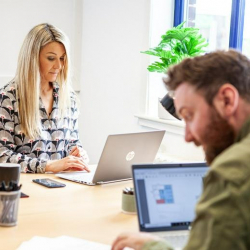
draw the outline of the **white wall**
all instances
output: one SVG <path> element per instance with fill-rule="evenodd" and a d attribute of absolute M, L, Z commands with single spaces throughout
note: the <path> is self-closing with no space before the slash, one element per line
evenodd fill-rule
<path fill-rule="evenodd" d="M 31 28 L 38 24 L 46 22 L 50 23 L 62 29 L 69 37 L 73 48 L 72 53 L 73 63 L 76 67 L 74 76 L 78 81 L 75 81 L 74 89 L 79 89 L 79 68 L 78 67 L 80 59 L 78 52 L 79 48 L 77 37 L 82 26 L 76 24 L 79 23 L 79 17 L 81 14 L 81 0 L 12 0 L 8 1 L 4 0 L 0 0 L 0 44 L 1 42 L 0 51 L 0 82 L 1 86 L 6 83 L 5 81 L 9 79 L 9 76 L 14 76 L 16 69 L 18 54 L 25 37 Z"/>
<path fill-rule="evenodd" d="M 69 36 L 71 43 L 74 72 L 74 89 L 81 90 L 80 97 L 81 101 L 80 133 L 81 139 L 90 156 L 92 162 L 97 162 L 108 134 L 131 132 L 146 130 L 137 125 L 137 120 L 133 115 L 139 112 L 144 112 L 146 100 L 147 76 L 146 68 L 149 58 L 139 52 L 149 46 L 149 0 L 138 0 L 134 1 L 120 0 L 52 0 L 0 0 L 0 76 L 0 86 L 4 85 L 15 73 L 18 54 L 24 38 L 30 29 L 39 23 L 48 22 L 60 28 Z"/>
<path fill-rule="evenodd" d="M 97 162 L 106 139 L 109 134 L 132 132 L 144 130 L 137 124 L 137 120 L 133 114 L 145 112 L 147 81 L 147 66 L 149 61 L 148 57 L 140 53 L 141 50 L 149 47 L 149 28 L 150 0 L 138 0 L 134 1 L 122 0 L 83 0 L 83 35 L 82 42 L 83 48 L 82 55 L 81 100 L 82 104 L 80 122 L 82 141 L 89 154 L 90 158 L 93 162 Z"/>
<path fill-rule="evenodd" d="M 161 40 L 161 36 L 166 33 L 166 31 L 173 27 L 174 13 L 174 0 L 155 0 L 157 1 L 151 0 L 151 11 L 150 34 L 150 48 L 158 46 L 158 45 Z M 158 99 L 164 97 L 167 91 L 163 82 L 162 79 L 166 75 L 162 73 L 152 72 L 149 75 L 149 91 L 148 96 L 149 100 L 148 105 L 148 114 L 152 116 L 157 116 L 158 108 Z M 158 57 L 150 56 L 150 64 L 156 61 L 160 61 Z M 149 55 L 144 55 L 147 56 Z"/>
<path fill-rule="evenodd" d="M 156 43 L 155 39 L 162 34 L 168 29 L 172 27 L 173 19 L 174 0 L 157 0 L 158 5 L 155 4 L 156 0 L 138 0 L 134 1 L 122 0 L 83 0 L 82 53 L 81 91 L 80 95 L 82 104 L 80 122 L 82 142 L 89 154 L 92 163 L 94 163 L 98 161 L 100 155 L 106 139 L 109 134 L 133 132 L 153 129 L 139 126 L 138 121 L 134 114 L 142 114 L 147 113 L 146 107 L 147 99 L 152 91 L 152 84 L 148 92 L 147 87 L 148 75 L 147 67 L 150 62 L 150 57 L 139 52 L 147 49 L 151 46 L 149 41 Z M 183 135 L 179 135 L 166 133 L 160 152 L 166 155 L 172 156 L 181 160 L 204 160 L 203 154 L 192 145 L 185 143 Z M 157 7 L 159 9 L 161 4 L 165 15 L 161 15 L 161 19 L 157 21 Z M 161 24 L 161 27 L 150 29 L 150 17 L 152 17 L 155 24 Z M 162 88 L 164 97 L 166 90 Z M 158 80 L 155 84 L 161 85 Z"/>
<path fill-rule="evenodd" d="M 32 27 L 40 23 L 48 22 L 62 29 L 69 37 L 71 41 L 72 55 L 74 70 L 74 89 L 80 91 L 79 95 L 81 103 L 80 108 L 81 112 L 79 122 L 80 138 L 91 159 L 91 163 L 97 163 L 106 139 L 109 134 L 143 131 L 152 129 L 140 126 L 133 114 L 146 113 L 146 106 L 148 95 L 147 83 L 148 79 L 147 67 L 150 62 L 150 57 L 139 52 L 150 48 L 149 35 L 150 5 L 154 0 L 46 0 L 0 0 L 0 87 L 7 83 L 10 77 L 15 75 L 18 53 L 25 36 Z M 180 135 L 176 141 L 173 135 L 167 134 L 162 147 L 162 151 L 167 154 L 186 146 Z M 173 0 L 160 0 L 166 3 L 167 26 L 172 21 Z"/>

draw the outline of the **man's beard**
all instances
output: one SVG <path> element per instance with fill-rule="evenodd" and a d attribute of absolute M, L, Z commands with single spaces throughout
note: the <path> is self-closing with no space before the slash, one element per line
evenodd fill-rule
<path fill-rule="evenodd" d="M 223 151 L 234 143 L 235 137 L 235 133 L 232 126 L 225 120 L 221 117 L 214 107 L 212 107 L 211 110 L 209 117 L 210 120 L 206 128 L 202 137 L 202 142 L 205 142 L 206 148 L 204 148 L 207 163 L 208 163 L 209 166 L 215 158 Z"/>

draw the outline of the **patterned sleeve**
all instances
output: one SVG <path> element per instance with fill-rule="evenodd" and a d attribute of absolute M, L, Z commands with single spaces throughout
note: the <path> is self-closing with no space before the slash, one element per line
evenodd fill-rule
<path fill-rule="evenodd" d="M 7 162 L 8 163 L 17 163 L 21 165 L 21 172 L 40 173 L 44 173 L 47 162 L 47 160 L 40 159 L 36 158 L 32 158 L 20 153 L 16 153 L 17 147 L 15 140 L 15 116 L 19 116 L 18 115 L 16 107 L 17 104 L 15 96 L 15 92 L 14 88 L 8 88 L 6 87 L 0 90 L 0 162 L 3 163 Z M 21 134 L 17 136 L 24 136 Z"/>
<path fill-rule="evenodd" d="M 78 124 L 78 120 L 79 114 L 76 102 L 76 98 L 74 95 L 72 98 L 71 117 L 72 126 L 71 130 L 70 141 L 68 146 L 67 155 L 69 155 L 71 150 L 74 146 L 78 146 L 81 150 L 81 156 L 83 160 L 85 163 L 89 163 L 89 158 L 87 153 L 83 148 L 81 143 L 79 139 Z"/>

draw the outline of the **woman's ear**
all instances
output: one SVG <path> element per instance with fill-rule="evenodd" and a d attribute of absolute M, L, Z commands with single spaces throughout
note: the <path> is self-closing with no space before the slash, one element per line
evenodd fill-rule
<path fill-rule="evenodd" d="M 218 91 L 214 98 L 213 103 L 218 113 L 224 118 L 228 118 L 233 115 L 236 111 L 239 104 L 239 93 L 237 89 L 232 85 L 228 83 L 226 83 L 221 86 Z"/>

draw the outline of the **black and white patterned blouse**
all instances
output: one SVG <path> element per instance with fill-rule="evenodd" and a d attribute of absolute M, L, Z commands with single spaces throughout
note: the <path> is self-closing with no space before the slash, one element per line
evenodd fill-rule
<path fill-rule="evenodd" d="M 53 82 L 53 107 L 49 118 L 41 100 L 40 101 L 41 131 L 41 136 L 32 140 L 27 136 L 24 135 L 21 130 L 19 115 L 16 96 L 16 86 L 14 82 L 10 82 L 0 90 L 0 162 L 20 163 L 22 172 L 44 173 L 47 160 L 54 160 L 61 159 L 69 155 L 70 149 L 76 145 L 82 148 L 78 135 L 78 110 L 77 110 L 75 94 L 71 93 L 71 109 L 68 109 L 63 119 L 60 119 L 58 115 L 59 84 Z M 83 157 L 85 161 L 88 161 L 88 157 L 86 153 Z M 69 116 L 69 112 L 71 112 L 71 116 Z"/>

